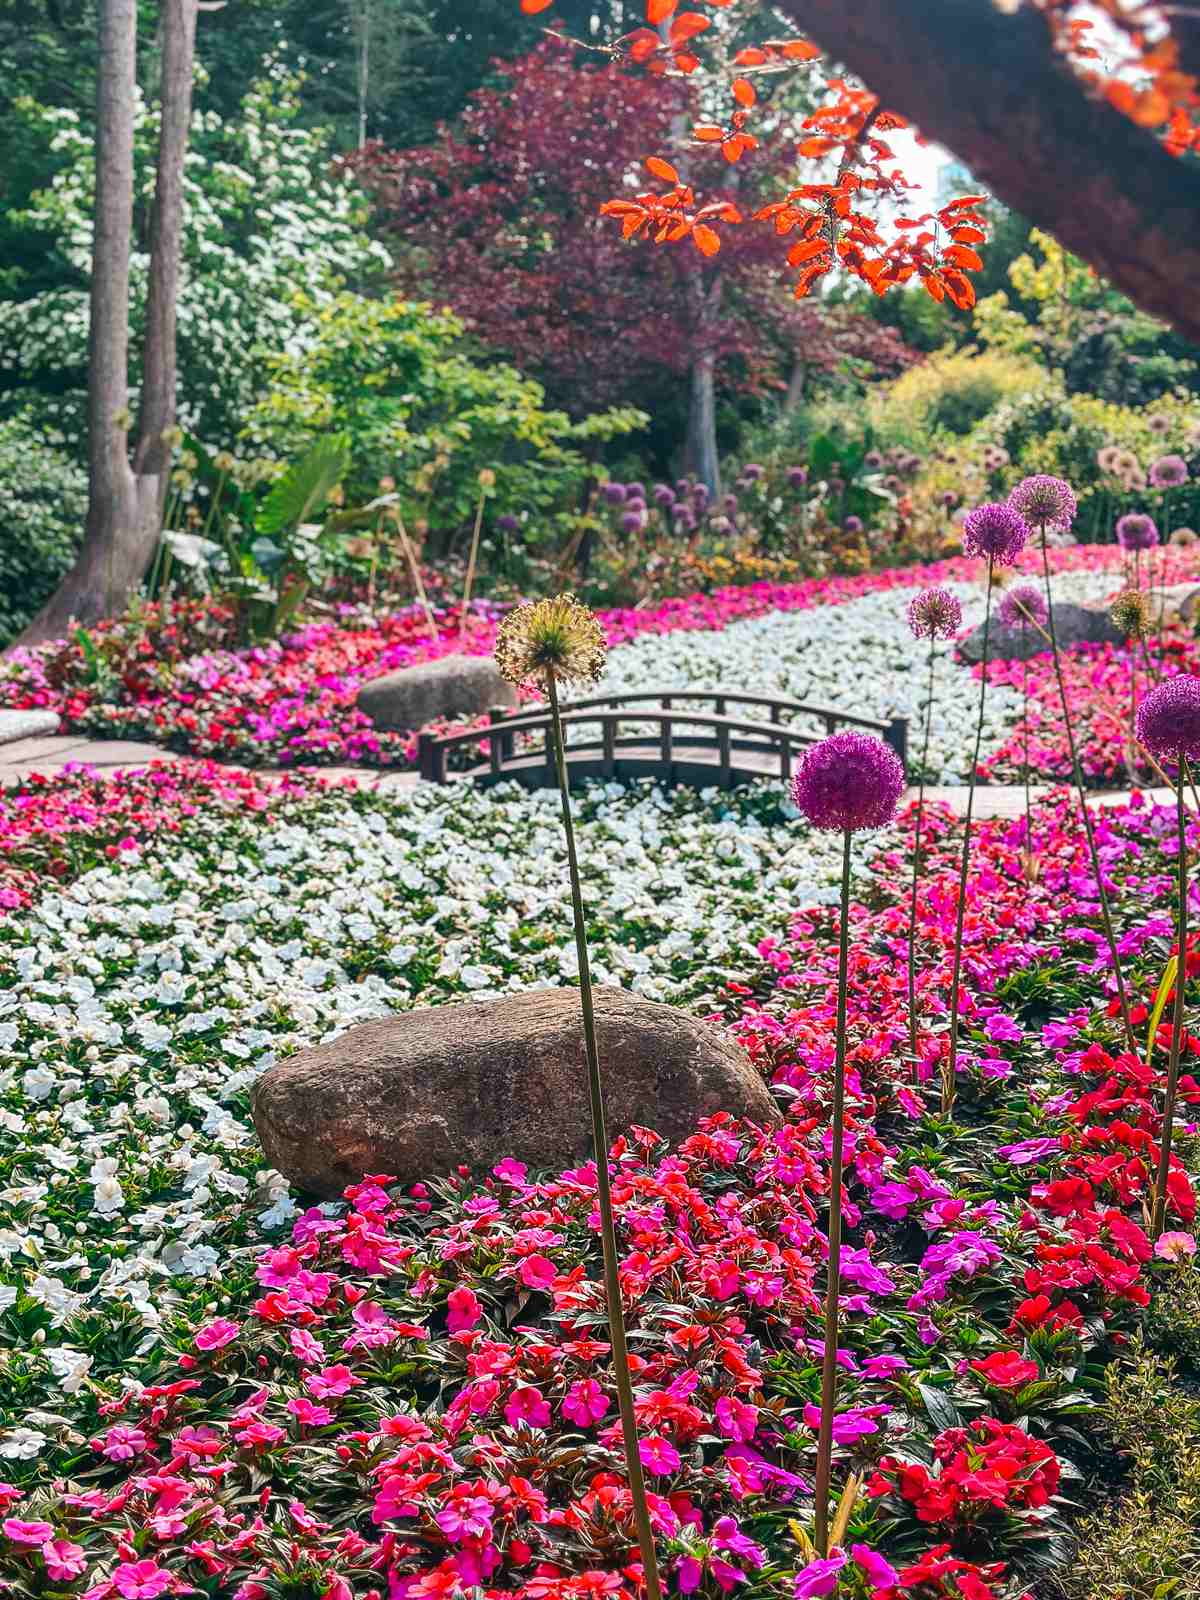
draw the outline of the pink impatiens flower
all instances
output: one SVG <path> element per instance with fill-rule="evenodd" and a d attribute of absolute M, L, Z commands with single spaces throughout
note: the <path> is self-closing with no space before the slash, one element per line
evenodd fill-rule
<path fill-rule="evenodd" d="M 476 1295 L 466 1286 L 459 1286 L 450 1292 L 447 1302 L 447 1324 L 449 1333 L 455 1333 L 472 1329 L 482 1318 L 482 1306 Z"/>
<path fill-rule="evenodd" d="M 202 1351 L 210 1351 L 222 1348 L 236 1339 L 240 1331 L 240 1324 L 229 1319 L 217 1318 L 199 1328 L 195 1336 L 195 1346 Z"/>
<path fill-rule="evenodd" d="M 173 1585 L 170 1573 L 161 1568 L 151 1559 L 144 1559 L 133 1563 L 122 1563 L 112 1572 L 112 1583 L 119 1594 L 126 1600 L 153 1600 Z"/>
<path fill-rule="evenodd" d="M 40 1545 L 52 1538 L 54 1531 L 50 1524 L 42 1521 L 27 1521 L 11 1517 L 0 1524 L 0 1529 L 8 1539 L 16 1543 L 32 1545 Z"/>
<path fill-rule="evenodd" d="M 1193 1235 L 1180 1231 L 1169 1231 L 1161 1234 L 1155 1244 L 1155 1255 L 1163 1260 L 1179 1262 L 1194 1256 L 1197 1250 L 1196 1240 Z"/>
<path fill-rule="evenodd" d="M 56 1582 L 68 1581 L 81 1575 L 87 1567 L 87 1556 L 83 1547 L 69 1540 L 60 1538 L 48 1541 L 41 1546 L 41 1553 L 46 1565 L 47 1577 Z"/>
<path fill-rule="evenodd" d="M 600 1421 L 610 1408 L 611 1402 L 597 1381 L 588 1378 L 574 1382 L 561 1403 L 561 1409 L 564 1415 L 581 1427 L 589 1427 Z"/>
<path fill-rule="evenodd" d="M 648 1471 L 657 1475 L 667 1475 L 678 1471 L 681 1461 L 678 1451 L 670 1441 L 660 1436 L 653 1435 L 640 1441 L 639 1453 L 642 1464 Z"/>
<path fill-rule="evenodd" d="M 522 1425 L 540 1428 L 549 1426 L 551 1419 L 551 1409 L 540 1390 L 532 1386 L 520 1386 L 513 1391 L 504 1407 L 504 1416 L 511 1427 Z"/>

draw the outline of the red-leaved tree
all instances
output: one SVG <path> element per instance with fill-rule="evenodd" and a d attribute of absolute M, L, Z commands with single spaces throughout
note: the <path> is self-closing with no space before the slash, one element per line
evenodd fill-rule
<path fill-rule="evenodd" d="M 688 148 L 699 109 L 686 79 L 631 74 L 605 59 L 550 37 L 538 50 L 503 68 L 504 83 L 475 93 L 458 125 L 430 147 L 395 152 L 370 144 L 349 159 L 395 248 L 398 282 L 403 292 L 451 304 L 482 342 L 544 380 L 553 400 L 576 415 L 613 402 L 636 403 L 653 412 L 682 377 L 688 385 L 685 465 L 717 488 L 715 405 L 718 383 L 760 393 L 774 387 L 797 394 L 797 378 L 851 364 L 893 374 L 915 358 L 890 330 L 861 315 L 790 296 L 779 242 L 770 229 L 731 229 L 720 253 L 631 247 L 600 209 L 614 196 L 644 184 L 646 151 L 685 148 L 688 173 L 710 202 L 753 209 L 787 189 L 803 114 L 782 106 L 770 109 L 754 162 L 734 167 L 716 146 Z"/>

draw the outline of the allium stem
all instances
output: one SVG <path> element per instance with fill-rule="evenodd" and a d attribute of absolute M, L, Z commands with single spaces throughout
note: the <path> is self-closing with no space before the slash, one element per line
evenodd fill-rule
<path fill-rule="evenodd" d="M 481 483 L 468 560 L 464 583 L 464 589 L 460 617 L 459 644 L 460 650 L 465 639 L 468 623 L 469 608 L 477 558 L 486 493 L 486 487 Z"/>
<path fill-rule="evenodd" d="M 642 1466 L 625 1329 L 608 1158 L 609 1154 L 581 884 L 573 826 L 556 678 L 552 669 L 546 677 L 570 879 L 588 1079 L 589 1100 L 600 1216 L 605 1289 L 613 1364 L 628 1477 L 648 1600 L 663 1600 Z"/>
<path fill-rule="evenodd" d="M 931 630 L 929 644 L 927 699 L 920 772 L 914 842 L 908 942 L 908 1006 L 910 1055 L 916 1065 L 918 1048 L 916 999 L 915 952 L 917 909 L 925 786 L 934 694 L 935 666 L 935 637 Z"/>
<path fill-rule="evenodd" d="M 831 1117 L 832 1149 L 831 1153 L 827 1277 L 821 1393 L 821 1409 L 816 1460 L 814 1529 L 817 1554 L 824 1559 L 828 1554 L 833 1421 L 837 1394 L 837 1366 L 841 1245 L 848 968 L 851 830 L 845 829 L 843 849 L 836 1027 L 836 1046 Z"/>
<path fill-rule="evenodd" d="M 1136 1049 L 1127 996 L 1113 925 L 1110 906 L 1096 847 L 1094 828 L 1085 793 L 1082 770 L 1077 752 L 1058 644 L 1053 605 L 1047 545 L 1044 528 L 1041 532 L 1042 563 L 1052 654 L 1075 786 L 1077 790 L 1087 845 L 1099 895 L 1104 932 L 1115 974 L 1119 1003 L 1128 1047 L 1132 1052 Z"/>
<path fill-rule="evenodd" d="M 1164 1229 L 1168 1179 L 1173 1136 L 1173 1128 L 1183 1036 L 1183 1021 L 1187 971 L 1188 878 L 1184 792 L 1187 781 L 1187 759 L 1181 754 L 1176 786 L 1178 859 L 1177 866 L 1177 962 L 1172 1020 L 1172 1036 L 1152 1211 L 1151 1234 L 1156 1240 Z"/>
<path fill-rule="evenodd" d="M 1028 656 L 1022 657 L 1022 680 L 1023 702 L 1022 727 L 1023 731 L 1023 777 L 1026 830 L 1025 837 L 1025 849 L 1028 855 L 1032 853 L 1032 834 L 1030 788 L 1029 731 Z"/>
<path fill-rule="evenodd" d="M 964 925 L 977 772 L 981 749 L 989 657 L 991 604 L 994 580 L 994 560 L 989 557 L 982 650 L 979 704 L 974 752 L 971 764 L 960 868 L 951 992 L 951 1015 L 948 1058 L 944 1071 L 941 1102 L 942 1115 L 951 1114 L 955 1098 L 959 1033 L 961 968 Z"/>

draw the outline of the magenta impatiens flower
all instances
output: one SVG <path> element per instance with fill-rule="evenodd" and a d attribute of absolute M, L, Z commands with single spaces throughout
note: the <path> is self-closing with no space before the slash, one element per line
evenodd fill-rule
<path fill-rule="evenodd" d="M 581 1427 L 591 1427 L 602 1419 L 611 1407 L 612 1402 L 595 1379 L 582 1379 L 574 1382 L 561 1403 L 561 1409 L 564 1415 Z"/>
<path fill-rule="evenodd" d="M 112 1574 L 112 1584 L 123 1600 L 154 1600 L 173 1586 L 173 1580 L 169 1571 L 161 1567 L 153 1560 L 149 1558 L 130 1563 L 122 1563 L 115 1568 Z"/>
<path fill-rule="evenodd" d="M 198 1329 L 194 1341 L 197 1349 L 207 1352 L 222 1348 L 236 1339 L 240 1331 L 240 1326 L 237 1322 L 223 1318 L 217 1318 Z"/>
<path fill-rule="evenodd" d="M 482 1306 L 477 1296 L 467 1287 L 460 1285 L 451 1291 L 447 1299 L 447 1326 L 449 1332 L 456 1333 L 474 1328 L 482 1318 Z"/>
<path fill-rule="evenodd" d="M 644 1468 L 655 1475 L 669 1475 L 678 1471 L 681 1464 L 679 1452 L 671 1442 L 662 1436 L 652 1435 L 641 1440 L 639 1444 L 640 1459 Z"/>
<path fill-rule="evenodd" d="M 796 1575 L 793 1585 L 794 1600 L 815 1600 L 819 1597 L 833 1594 L 838 1587 L 840 1574 L 847 1564 L 849 1557 L 835 1546 L 828 1557 L 815 1559 Z"/>
<path fill-rule="evenodd" d="M 28 1521 L 16 1518 L 9 1518 L 0 1524 L 0 1531 L 11 1541 L 18 1544 L 39 1545 L 52 1538 L 54 1531 L 52 1525 L 43 1521 Z"/>
<path fill-rule="evenodd" d="M 793 778 L 793 797 L 796 806 L 813 826 L 825 830 L 863 830 L 885 826 L 893 820 L 905 785 L 904 768 L 893 750 L 881 740 L 867 735 L 849 731 L 837 733 L 805 750 Z"/>

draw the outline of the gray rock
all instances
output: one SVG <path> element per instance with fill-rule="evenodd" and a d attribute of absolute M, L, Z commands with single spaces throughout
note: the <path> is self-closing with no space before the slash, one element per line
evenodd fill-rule
<path fill-rule="evenodd" d="M 1150 615 L 1156 627 L 1161 616 L 1165 622 L 1182 621 L 1189 624 L 1195 620 L 1200 603 L 1200 588 L 1194 579 L 1176 584 L 1149 589 L 1146 594 Z"/>
<path fill-rule="evenodd" d="M 1055 630 L 1059 647 L 1065 647 L 1081 643 L 1123 643 L 1123 637 L 1109 617 L 1107 606 L 1086 606 L 1068 602 L 1058 602 L 1053 607 Z M 997 623 L 994 610 L 989 635 L 989 659 L 1024 660 L 1050 649 L 1049 642 L 1037 628 L 1009 629 Z M 982 660 L 983 627 L 981 623 L 974 631 L 958 644 L 961 659 L 973 664 Z M 993 606 L 999 602 L 994 595 Z"/>
<path fill-rule="evenodd" d="M 492 706 L 515 706 L 519 701 L 514 687 L 502 678 L 491 657 L 455 655 L 401 669 L 364 684 L 357 695 L 356 706 L 380 729 L 407 732 L 416 731 L 439 719 L 464 719 L 483 714 Z"/>
<path fill-rule="evenodd" d="M 568 989 L 526 992 L 497 1000 L 424 1008 L 353 1027 L 334 1041 L 301 1052 L 270 1067 L 254 1086 L 253 1118 L 268 1162 L 306 1192 L 333 1197 L 367 1173 L 389 1174 L 406 1184 L 463 1166 L 485 1172 L 506 1156 L 555 1172 L 590 1154 L 590 1128 L 579 991 Z M 652 1003 L 614 987 L 595 990 L 595 1007 L 610 1140 L 636 1124 L 653 1129 L 672 1143 L 689 1135 L 699 1119 L 722 1110 L 769 1127 L 781 1123 L 781 1113 L 758 1071 L 740 1047 L 714 1027 L 667 1005 Z"/>
<path fill-rule="evenodd" d="M 48 710 L 32 709 L 28 710 L 0 710 L 0 745 L 6 744 L 29 738 L 57 734 L 60 722 L 59 714 Z"/>

